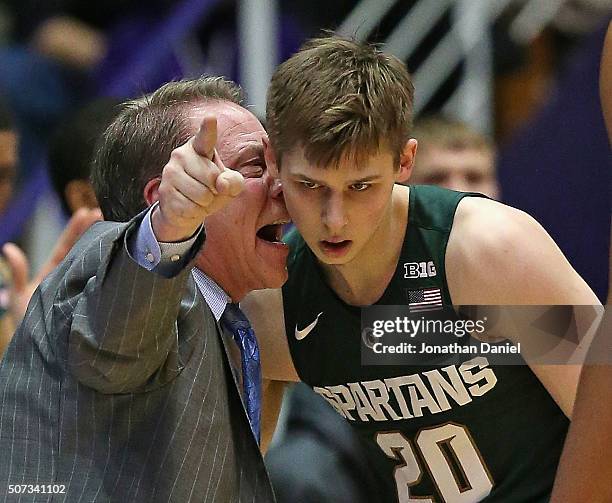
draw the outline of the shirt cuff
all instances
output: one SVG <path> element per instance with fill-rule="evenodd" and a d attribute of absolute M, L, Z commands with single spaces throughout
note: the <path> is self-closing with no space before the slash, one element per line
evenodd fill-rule
<path fill-rule="evenodd" d="M 151 217 L 153 210 L 158 206 L 157 201 L 148 211 L 138 227 L 135 237 L 128 241 L 128 250 L 130 254 L 140 266 L 150 271 L 161 265 L 166 273 L 170 272 L 176 268 L 175 272 L 180 271 L 185 264 L 183 258 L 190 251 L 196 240 L 202 230 L 202 225 L 192 237 L 187 240 L 180 242 L 158 242 L 152 228 Z"/>

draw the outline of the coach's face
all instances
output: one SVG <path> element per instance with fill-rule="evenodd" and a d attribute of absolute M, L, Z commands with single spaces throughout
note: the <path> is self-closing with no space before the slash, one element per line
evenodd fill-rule
<path fill-rule="evenodd" d="M 261 124 L 253 114 L 239 105 L 224 101 L 218 101 L 194 108 L 190 117 L 195 131 L 199 126 L 205 112 L 215 114 L 217 118 L 217 152 L 226 167 L 239 171 L 245 179 L 244 189 L 238 197 L 221 210 L 206 218 L 205 222 L 206 236 L 205 244 L 197 259 L 196 265 L 225 289 L 231 296 L 233 301 L 238 301 L 251 290 L 266 288 L 279 288 L 287 279 L 286 260 L 289 248 L 280 241 L 282 225 L 290 220 L 279 187 L 269 175 L 264 159 L 262 139 L 266 134 Z"/>

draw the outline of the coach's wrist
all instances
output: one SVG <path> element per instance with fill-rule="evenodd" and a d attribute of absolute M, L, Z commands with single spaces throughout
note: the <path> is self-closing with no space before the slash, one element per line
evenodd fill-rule
<path fill-rule="evenodd" d="M 194 225 L 184 226 L 179 225 L 175 222 L 169 221 L 165 216 L 159 205 L 153 209 L 151 216 L 151 224 L 154 235 L 158 242 L 180 242 L 185 241 L 193 237 L 193 236 L 201 226 L 201 223 L 194 223 Z"/>

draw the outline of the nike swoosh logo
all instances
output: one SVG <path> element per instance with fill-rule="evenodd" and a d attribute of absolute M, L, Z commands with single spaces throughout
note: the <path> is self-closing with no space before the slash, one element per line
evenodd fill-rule
<path fill-rule="evenodd" d="M 301 330 L 298 329 L 297 324 L 295 327 L 295 337 L 298 341 L 303 339 L 314 329 L 318 322 L 319 318 L 323 313 L 324 312 L 320 312 L 317 316 L 315 320 L 307 326 Z"/>

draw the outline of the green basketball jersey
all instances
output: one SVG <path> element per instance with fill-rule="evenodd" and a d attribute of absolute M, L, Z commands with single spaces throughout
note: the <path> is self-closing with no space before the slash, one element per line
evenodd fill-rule
<path fill-rule="evenodd" d="M 491 502 L 510 503 L 548 501 L 568 425 L 568 421 L 528 366 L 493 366 L 485 356 L 463 355 L 455 364 L 442 367 L 408 366 L 365 366 L 361 364 L 360 308 L 345 304 L 327 284 L 315 257 L 298 233 L 293 231 L 286 237 L 291 249 L 288 265 L 289 278 L 283 289 L 284 315 L 289 345 L 295 367 L 300 377 L 347 419 L 361 439 L 372 470 L 380 482 L 380 502 L 454 503 Z M 444 304 L 451 305 L 445 272 L 445 251 L 457 204 L 466 194 L 430 186 L 414 186 L 410 188 L 409 217 L 404 243 L 394 275 L 377 305 L 405 305 L 412 302 L 409 292 L 439 289 Z"/>

